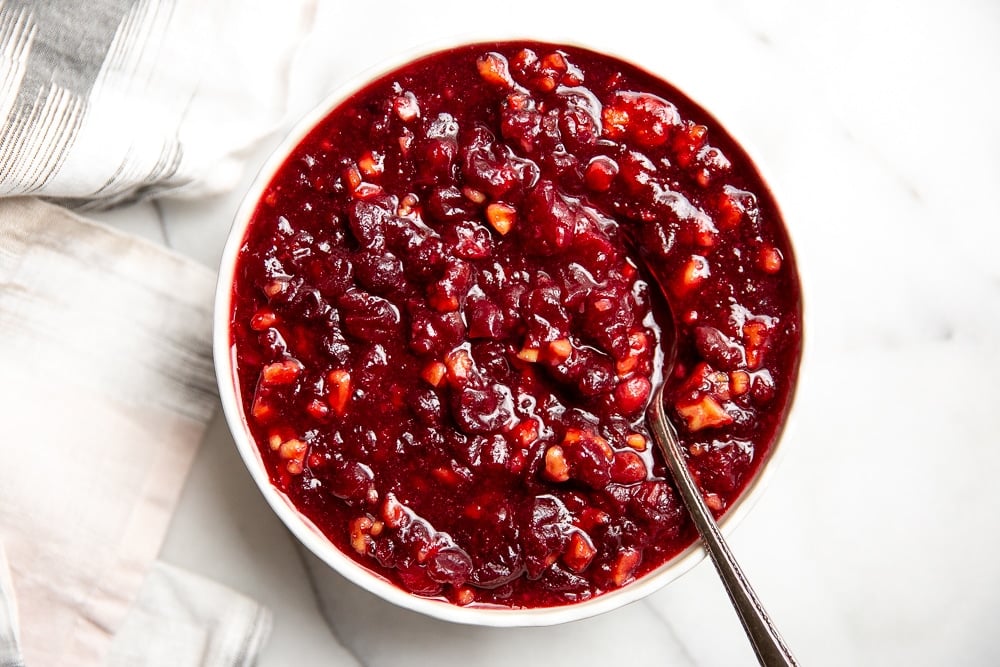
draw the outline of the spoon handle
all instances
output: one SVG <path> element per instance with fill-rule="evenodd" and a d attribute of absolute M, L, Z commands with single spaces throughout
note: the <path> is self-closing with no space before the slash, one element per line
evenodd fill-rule
<path fill-rule="evenodd" d="M 793 666 L 798 665 L 790 650 L 784 642 L 732 554 L 689 471 L 673 426 L 664 413 L 663 388 L 662 384 L 655 394 L 650 411 L 653 435 L 660 446 L 684 502 L 722 580 L 761 665 L 768 667 Z"/>

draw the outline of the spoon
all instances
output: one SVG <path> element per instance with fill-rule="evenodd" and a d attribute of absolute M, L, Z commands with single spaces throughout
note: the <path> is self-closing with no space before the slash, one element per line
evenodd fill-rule
<path fill-rule="evenodd" d="M 689 471 L 674 428 L 666 415 L 664 405 L 664 386 L 662 382 L 654 393 L 647 415 L 654 438 L 662 452 L 684 502 L 723 583 L 761 665 L 768 667 L 799 665 L 771 621 L 761 603 L 732 554 Z"/>

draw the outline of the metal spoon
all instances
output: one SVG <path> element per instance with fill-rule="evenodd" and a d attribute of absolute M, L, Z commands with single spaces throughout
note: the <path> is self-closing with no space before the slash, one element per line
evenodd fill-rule
<path fill-rule="evenodd" d="M 663 397 L 664 386 L 662 383 L 654 393 L 647 415 L 654 438 L 663 454 L 683 500 L 722 580 L 760 663 L 768 667 L 793 666 L 798 664 L 787 646 L 774 626 L 731 552 L 689 471 L 673 425 L 666 416 Z"/>

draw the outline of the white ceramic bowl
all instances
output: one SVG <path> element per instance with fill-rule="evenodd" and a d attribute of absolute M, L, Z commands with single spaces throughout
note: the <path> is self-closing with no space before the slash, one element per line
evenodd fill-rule
<path fill-rule="evenodd" d="M 294 535 L 318 557 L 339 573 L 362 588 L 394 604 L 435 618 L 458 623 L 498 627 L 546 626 L 587 618 L 616 609 L 647 596 L 683 575 L 706 557 L 704 550 L 697 541 L 671 560 L 626 586 L 585 601 L 556 607 L 513 609 L 464 607 L 411 594 L 357 563 L 334 545 L 312 521 L 299 512 L 288 497 L 271 483 L 260 452 L 250 432 L 236 380 L 230 326 L 233 281 L 239 252 L 249 223 L 264 191 L 289 154 L 322 119 L 348 98 L 376 79 L 415 59 L 442 49 L 485 40 L 471 40 L 438 45 L 407 53 L 355 77 L 337 89 L 299 122 L 264 164 L 236 214 L 221 260 L 214 313 L 214 358 L 221 399 L 227 421 L 241 457 L 268 504 Z M 787 438 L 787 423 L 785 437 L 774 444 L 767 460 L 722 520 L 723 532 L 728 533 L 746 514 L 758 498 L 772 475 L 781 450 L 780 441 Z M 609 54 L 627 63 L 627 58 Z"/>

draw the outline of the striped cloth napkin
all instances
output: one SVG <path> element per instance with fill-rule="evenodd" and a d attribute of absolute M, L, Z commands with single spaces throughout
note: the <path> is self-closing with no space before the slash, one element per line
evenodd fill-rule
<path fill-rule="evenodd" d="M 287 98 L 285 76 L 293 50 L 312 14 L 311 0 L 86 0 L 0 0 L 0 196 L 33 195 L 58 198 L 75 206 L 102 206 L 161 194 L 200 195 L 232 188 L 243 169 L 238 152 L 273 129 L 283 115 Z"/>
<path fill-rule="evenodd" d="M 163 665 L 251 665 L 269 631 L 270 612 L 240 594 L 155 560 L 190 465 L 217 403 L 210 345 L 213 272 L 162 248 L 83 220 L 65 209 L 33 199 L 0 200 L 0 358 L 4 437 L 0 458 L 0 665 Z"/>
<path fill-rule="evenodd" d="M 101 207 L 162 194 L 201 195 L 232 187 L 244 168 L 239 153 L 279 126 L 285 110 L 288 65 L 312 18 L 312 0 L 45 0 L 0 0 L 0 323 L 0 403 L 5 435 L 0 450 L 0 667 L 119 665 L 161 667 L 253 665 L 270 631 L 270 613 L 258 603 L 216 583 L 156 560 L 159 549 L 198 444 L 217 405 L 210 350 L 213 273 L 162 248 L 89 222 L 37 196 L 71 207 Z"/>

